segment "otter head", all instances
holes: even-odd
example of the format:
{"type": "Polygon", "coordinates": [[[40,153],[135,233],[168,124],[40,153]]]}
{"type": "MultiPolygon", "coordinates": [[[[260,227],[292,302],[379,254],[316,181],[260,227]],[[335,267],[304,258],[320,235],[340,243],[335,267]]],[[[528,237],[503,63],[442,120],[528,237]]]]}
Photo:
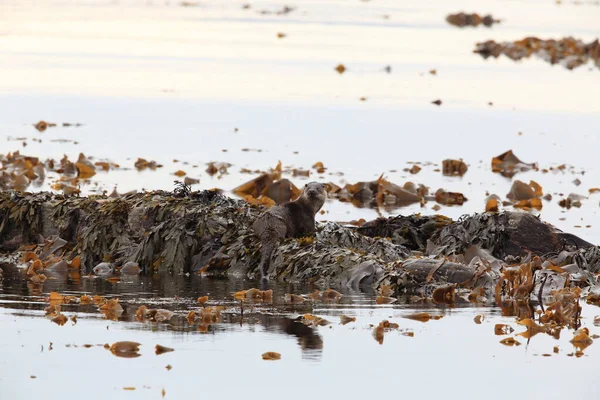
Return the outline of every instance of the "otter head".
{"type": "Polygon", "coordinates": [[[315,215],[319,211],[325,202],[327,195],[326,184],[321,183],[317,182],[311,182],[306,184],[304,188],[303,195],[309,202],[314,211],[315,215]]]}

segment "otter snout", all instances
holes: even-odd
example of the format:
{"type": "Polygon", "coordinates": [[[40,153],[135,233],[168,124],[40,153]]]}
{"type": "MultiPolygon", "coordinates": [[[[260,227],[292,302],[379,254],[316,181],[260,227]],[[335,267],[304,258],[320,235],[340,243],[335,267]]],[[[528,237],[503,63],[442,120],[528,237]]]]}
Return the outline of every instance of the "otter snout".
{"type": "Polygon", "coordinates": [[[305,191],[306,195],[310,197],[317,198],[325,195],[326,197],[326,192],[324,184],[315,182],[311,182],[305,186],[305,191]]]}
{"type": "Polygon", "coordinates": [[[321,195],[321,192],[318,190],[314,189],[310,189],[308,190],[307,191],[307,195],[311,197],[317,197],[321,195]]]}

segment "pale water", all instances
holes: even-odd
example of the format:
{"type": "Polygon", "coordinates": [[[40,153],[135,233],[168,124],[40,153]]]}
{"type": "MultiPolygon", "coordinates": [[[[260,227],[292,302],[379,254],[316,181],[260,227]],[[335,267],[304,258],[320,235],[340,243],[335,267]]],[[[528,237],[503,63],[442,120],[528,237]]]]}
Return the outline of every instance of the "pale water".
{"type": "MultiPolygon", "coordinates": [[[[341,184],[375,179],[383,173],[393,183],[413,182],[464,193],[470,200],[462,207],[444,207],[438,212],[452,217],[483,210],[486,191],[505,197],[512,181],[490,172],[490,159],[511,148],[525,162],[538,162],[541,168],[566,164],[575,168],[557,173],[527,172],[514,178],[538,181],[554,198],[541,211],[541,218],[597,244],[600,240],[600,226],[595,222],[600,195],[590,195],[581,209],[561,210],[557,201],[572,192],[587,195],[590,188],[600,187],[597,153],[600,139],[599,69],[590,64],[571,71],[533,57],[516,63],[506,58],[484,60],[472,52],[476,42],[517,40],[532,35],[547,39],[572,35],[589,43],[599,35],[600,6],[595,2],[513,1],[316,1],[202,1],[183,7],[179,1],[7,1],[0,2],[0,138],[2,153],[19,150],[26,155],[58,159],[65,153],[73,161],[79,153],[119,163],[124,170],[99,172],[82,192],[171,189],[178,168],[202,182],[193,189],[221,188],[228,191],[254,176],[238,173],[241,168],[266,170],[279,162],[307,169],[320,160],[328,169],[326,174],[310,178],[341,184]],[[445,15],[457,11],[488,13],[504,21],[492,28],[456,28],[446,24],[445,15]],[[446,158],[463,158],[470,168],[463,178],[448,178],[433,170],[446,158]],[[230,162],[229,174],[218,178],[205,174],[206,162],[230,162]],[[40,133],[31,126],[39,121],[83,123],[82,127],[55,127],[40,133]],[[163,169],[139,172],[132,166],[138,157],[161,162],[163,169]],[[402,171],[414,162],[429,162],[417,176],[402,171]],[[295,9],[285,15],[274,14],[286,5],[295,9]],[[348,70],[340,75],[333,69],[342,62],[348,70]],[[430,103],[441,98],[440,108],[430,103]]],[[[374,293],[345,292],[340,303],[294,309],[281,303],[283,293],[307,293],[315,288],[275,285],[275,304],[245,310],[243,319],[231,294],[256,282],[161,277],[132,279],[113,284],[102,280],[86,282],[46,281],[41,295],[31,294],[24,282],[7,278],[0,287],[0,399],[77,398],[160,399],[162,388],[170,399],[197,397],[363,398],[373,396],[436,398],[595,398],[600,389],[595,376],[597,345],[590,346],[579,359],[573,356],[572,331],[564,330],[559,341],[547,335],[538,335],[517,347],[504,347],[494,332],[495,323],[507,323],[520,332],[514,316],[503,316],[500,308],[417,306],[403,299],[395,306],[376,306],[374,293]],[[141,303],[187,312],[199,296],[209,294],[211,303],[226,305],[223,322],[213,325],[210,333],[175,332],[162,325],[136,323],[130,318],[141,303]],[[91,306],[65,306],[65,315],[78,314],[77,325],[57,326],[44,317],[45,298],[52,289],[64,293],[93,293],[119,297],[126,308],[125,321],[108,321],[91,306]],[[84,344],[108,344],[125,340],[141,342],[140,358],[117,358],[102,347],[82,348],[84,344]],[[291,319],[310,311],[333,324],[290,334],[291,319]],[[415,333],[413,338],[391,330],[378,345],[370,328],[386,318],[415,333]],[[419,311],[445,315],[441,320],[422,323],[401,317],[419,311]],[[268,350],[282,353],[281,361],[263,361],[260,355],[268,350]],[[152,348],[158,343],[176,350],[156,357],[152,348]],[[354,323],[339,326],[340,313],[358,318],[354,323]],[[485,315],[482,325],[474,324],[475,315],[485,315]]],[[[328,201],[322,220],[345,221],[379,216],[377,211],[328,201]]],[[[582,324],[594,334],[595,306],[583,306],[582,324]]],[[[398,213],[434,213],[430,204],[397,209],[398,213]]]]}

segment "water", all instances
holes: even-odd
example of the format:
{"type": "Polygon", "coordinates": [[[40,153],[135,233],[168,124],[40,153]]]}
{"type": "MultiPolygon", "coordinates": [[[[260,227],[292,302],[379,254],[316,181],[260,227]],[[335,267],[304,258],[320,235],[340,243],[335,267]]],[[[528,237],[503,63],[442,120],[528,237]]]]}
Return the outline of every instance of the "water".
{"type": "MultiPolygon", "coordinates": [[[[168,399],[194,395],[260,397],[265,393],[284,393],[294,399],[317,394],[320,396],[338,395],[351,398],[401,391],[404,396],[476,398],[482,395],[496,400],[516,392],[523,396],[547,396],[555,399],[563,396],[588,397],[599,388],[593,374],[597,347],[592,345],[578,358],[566,354],[574,353],[574,347],[569,342],[573,332],[565,329],[558,340],[540,333],[527,342],[525,338],[514,336],[525,329],[515,323],[515,316],[506,316],[499,307],[477,307],[461,301],[454,307],[410,304],[408,299],[400,299],[401,304],[377,306],[373,293],[345,292],[339,303],[315,303],[314,305],[284,305],[282,298],[283,293],[307,293],[313,290],[311,287],[271,284],[275,291],[273,303],[253,306],[246,303],[242,317],[239,301],[234,300],[230,293],[256,285],[256,282],[216,280],[194,276],[183,283],[181,278],[133,278],[114,285],[103,280],[83,281],[80,284],[51,282],[40,296],[27,296],[27,289],[18,280],[6,280],[0,292],[0,326],[4,327],[0,353],[0,393],[4,399],[27,398],[41,392],[48,398],[75,398],[83,395],[90,399],[115,398],[160,398],[163,388],[168,399]],[[223,322],[211,325],[209,333],[174,331],[168,324],[135,321],[134,313],[142,303],[150,307],[167,308],[185,315],[190,309],[197,309],[196,296],[209,294],[209,304],[224,305],[223,322]],[[44,299],[53,288],[65,294],[100,293],[108,297],[119,297],[126,311],[119,321],[110,321],[97,311],[94,305],[63,305],[65,316],[78,315],[74,326],[70,320],[63,327],[44,317],[44,299]],[[140,342],[140,358],[117,358],[101,346],[119,341],[140,342]],[[515,329],[513,336],[523,344],[517,347],[506,347],[498,342],[508,336],[495,336],[494,324],[504,322],[515,329]],[[372,335],[373,326],[385,319],[400,324],[400,329],[386,333],[380,346],[372,335]],[[305,313],[312,313],[331,322],[331,325],[310,328],[292,320],[305,313]],[[445,317],[424,323],[402,317],[422,311],[445,317]],[[261,354],[272,350],[282,355],[281,361],[262,361],[261,354]],[[167,354],[154,355],[156,343],[176,350],[167,354]],[[356,317],[356,322],[340,325],[339,314],[356,317]],[[476,324],[473,319],[476,315],[484,315],[483,323],[476,324]],[[405,336],[402,332],[414,332],[414,337],[405,336]],[[554,346],[559,346],[559,354],[553,352],[554,346]],[[135,387],[134,392],[122,388],[135,387]]],[[[592,319],[599,311],[593,306],[583,306],[582,324],[597,332],[592,319]]]]}
{"type": "MultiPolygon", "coordinates": [[[[598,208],[598,194],[591,196],[584,209],[565,212],[556,203],[571,192],[585,195],[600,182],[595,155],[600,117],[598,69],[589,64],[572,71],[533,57],[516,63],[505,57],[485,60],[472,52],[477,41],[512,40],[534,35],[549,39],[572,35],[588,42],[595,38],[600,7],[592,3],[556,5],[553,1],[428,1],[417,4],[397,1],[304,1],[286,15],[261,15],[259,10],[279,11],[288,3],[271,1],[251,3],[250,9],[242,9],[243,2],[203,2],[196,7],[182,7],[177,2],[141,1],[67,1],[3,2],[0,6],[0,61],[3,65],[0,134],[7,138],[28,138],[25,149],[19,140],[6,140],[5,152],[16,150],[35,156],[58,159],[65,153],[74,161],[79,153],[117,163],[124,169],[98,173],[82,193],[118,190],[167,189],[173,186],[174,172],[181,169],[202,181],[194,189],[218,187],[228,191],[254,176],[239,173],[241,168],[267,170],[281,160],[283,164],[307,169],[320,160],[329,170],[321,176],[313,172],[311,179],[330,181],[339,185],[385,176],[394,183],[413,182],[465,193],[469,201],[464,207],[444,207],[438,212],[452,217],[483,210],[487,191],[505,198],[512,181],[490,173],[490,159],[511,148],[525,162],[538,162],[541,169],[566,163],[574,169],[559,173],[532,172],[515,177],[524,181],[537,180],[555,198],[544,206],[541,217],[564,230],[574,231],[593,243],[600,238],[592,222],[598,208]],[[493,28],[454,28],[444,21],[446,14],[460,10],[490,13],[504,21],[493,28]],[[448,178],[433,170],[446,158],[462,158],[471,166],[464,178],[448,178]],[[78,122],[85,125],[78,128],[52,128],[41,134],[30,126],[41,119],[53,122],[78,122]],[[229,174],[211,177],[204,171],[209,161],[231,162],[229,174]],[[137,172],[132,166],[138,156],[164,164],[158,171],[137,172]],[[414,176],[402,171],[410,162],[433,163],[414,176]],[[342,76],[333,70],[341,62],[348,68],[342,76]],[[51,142],[58,139],[75,140],[79,144],[51,142]],[[430,103],[437,98],[444,100],[440,108],[430,103]],[[576,177],[583,182],[579,187],[572,183],[576,177]],[[278,40],[278,31],[288,36],[278,40]],[[427,72],[436,68],[436,77],[427,72]],[[243,152],[244,148],[263,150],[243,152]]],[[[348,205],[329,201],[321,220],[345,221],[389,214],[383,210],[355,209],[348,205]]],[[[414,205],[393,212],[434,214],[431,202],[424,208],[414,205]]],[[[50,177],[40,189],[47,189],[54,179],[50,177]]],[[[304,184],[302,178],[292,179],[298,185],[304,184]]]]}
{"type": "MultiPolygon", "coordinates": [[[[570,34],[589,42],[597,37],[600,8],[595,2],[513,1],[373,1],[307,0],[300,2],[254,1],[244,10],[242,1],[203,1],[196,7],[182,7],[179,2],[147,1],[6,0],[0,4],[0,138],[3,153],[17,150],[34,157],[75,160],[79,153],[119,163],[123,169],[98,174],[82,190],[84,194],[112,190],[171,189],[178,168],[201,181],[194,189],[218,187],[228,191],[254,176],[240,173],[240,168],[266,169],[278,163],[306,168],[321,160],[329,170],[309,178],[342,184],[375,179],[383,173],[393,183],[413,182],[464,193],[470,200],[461,207],[443,207],[437,212],[453,217],[483,210],[486,191],[505,197],[512,181],[490,172],[490,159],[511,148],[525,162],[538,162],[541,168],[566,164],[574,167],[563,172],[526,172],[514,178],[538,181],[554,199],[544,203],[541,218],[594,243],[600,242],[600,227],[595,224],[599,195],[590,195],[581,209],[562,210],[556,203],[571,192],[587,195],[590,188],[600,186],[597,164],[600,118],[598,69],[587,65],[572,71],[532,58],[516,63],[506,58],[484,60],[471,52],[479,40],[516,40],[530,35],[557,39],[570,34]],[[493,28],[457,29],[445,23],[446,14],[459,11],[491,13],[504,21],[493,28]],[[446,158],[463,158],[470,168],[463,178],[448,178],[433,170],[446,158]],[[83,123],[79,128],[51,128],[41,134],[31,126],[40,120],[83,123]],[[209,161],[231,162],[228,175],[211,177],[204,171],[209,161]],[[132,166],[138,156],[163,163],[162,170],[139,172],[132,166]],[[415,176],[402,171],[411,162],[432,162],[415,176]],[[285,15],[260,15],[259,10],[277,11],[287,5],[297,8],[285,15]],[[348,68],[342,76],[333,70],[341,62],[348,68]],[[429,103],[436,99],[444,101],[440,108],[429,103]]],[[[396,305],[376,306],[374,293],[344,292],[340,303],[297,307],[282,304],[283,293],[308,293],[315,288],[272,284],[276,294],[273,304],[240,310],[230,293],[258,285],[254,282],[199,278],[129,278],[118,283],[62,277],[34,289],[6,274],[0,289],[0,355],[0,398],[161,398],[199,396],[304,398],[308,396],[354,398],[378,395],[435,398],[594,397],[599,388],[594,375],[596,345],[587,348],[581,358],[570,357],[572,332],[564,329],[558,341],[541,333],[519,347],[504,347],[494,333],[495,323],[507,323],[520,332],[524,329],[493,303],[478,307],[462,303],[454,307],[416,305],[403,298],[396,305]],[[172,331],[166,324],[139,323],[132,317],[140,303],[187,313],[200,295],[210,295],[210,303],[225,306],[222,322],[213,325],[210,333],[172,331]],[[92,306],[64,306],[66,316],[78,315],[77,325],[57,326],[44,317],[45,298],[52,291],[77,294],[88,293],[120,298],[126,311],[120,321],[108,321],[92,306]],[[141,342],[140,358],[117,358],[102,347],[81,347],[127,340],[141,342]],[[370,328],[385,319],[398,323],[401,330],[414,330],[414,338],[391,330],[379,346],[370,328]],[[301,330],[293,318],[307,311],[327,319],[332,325],[301,330]],[[441,320],[422,323],[401,317],[419,311],[445,315],[441,320]],[[263,361],[260,355],[268,350],[282,353],[281,361],[263,361]],[[157,357],[152,350],[157,343],[176,350],[157,357]],[[341,312],[358,320],[345,326],[337,324],[341,312]],[[481,326],[472,321],[476,315],[486,316],[481,326]]],[[[346,221],[389,214],[329,201],[320,220],[346,221]]],[[[582,325],[599,334],[592,320],[599,313],[594,306],[583,305],[582,325]]],[[[415,204],[392,212],[434,214],[432,201],[422,208],[415,204]]],[[[43,186],[31,190],[47,189],[56,177],[49,177],[43,186]]]]}

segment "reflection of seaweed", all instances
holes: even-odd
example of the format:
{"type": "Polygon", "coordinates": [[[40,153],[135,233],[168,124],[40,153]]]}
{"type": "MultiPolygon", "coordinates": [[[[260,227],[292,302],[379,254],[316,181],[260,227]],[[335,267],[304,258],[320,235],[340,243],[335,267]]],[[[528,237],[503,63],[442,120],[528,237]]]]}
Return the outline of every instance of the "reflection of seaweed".
{"type": "Polygon", "coordinates": [[[257,318],[261,320],[261,325],[267,328],[275,326],[286,334],[294,336],[298,339],[298,344],[304,353],[311,358],[320,358],[323,347],[323,340],[317,331],[317,330],[302,323],[287,317],[268,315],[257,315],[257,318]]]}

